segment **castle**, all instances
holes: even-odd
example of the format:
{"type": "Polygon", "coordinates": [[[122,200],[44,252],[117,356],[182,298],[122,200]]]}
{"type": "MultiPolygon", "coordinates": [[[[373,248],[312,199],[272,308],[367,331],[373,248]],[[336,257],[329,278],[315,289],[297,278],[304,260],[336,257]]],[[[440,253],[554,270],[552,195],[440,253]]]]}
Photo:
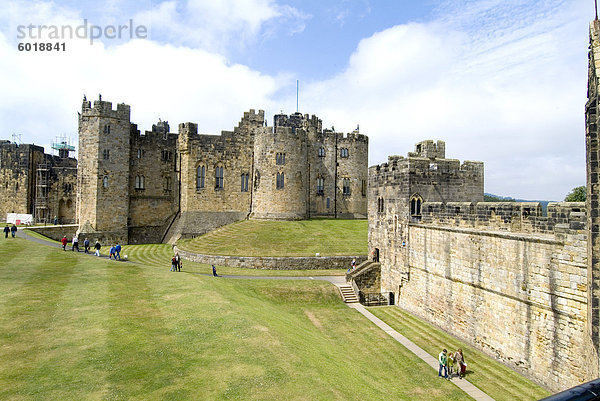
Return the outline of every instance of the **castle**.
{"type": "Polygon", "coordinates": [[[600,317],[600,153],[599,135],[600,23],[597,19],[590,26],[588,101],[586,105],[587,203],[550,203],[545,216],[539,203],[505,203],[483,202],[483,163],[446,159],[444,142],[423,141],[407,157],[390,156],[387,163],[369,167],[369,247],[371,259],[347,276],[364,304],[395,304],[453,334],[553,391],[561,390],[599,377],[600,317]]]}
{"type": "Polygon", "coordinates": [[[77,218],[81,234],[107,242],[150,243],[172,241],[182,236],[198,235],[222,225],[247,218],[274,219],[304,219],[312,217],[366,218],[367,202],[368,138],[357,131],[345,135],[322,127],[322,121],[316,117],[297,113],[290,115],[279,114],[274,116],[274,127],[267,126],[263,110],[246,112],[234,131],[224,131],[219,135],[203,135],[198,133],[198,125],[188,122],[179,124],[178,133],[171,133],[167,122],[159,122],[143,134],[130,120],[130,106],[119,103],[114,111],[110,102],[99,100],[92,102],[84,98],[79,116],[79,160],[77,168],[77,218]]]}
{"type": "Polygon", "coordinates": [[[59,155],[45,154],[43,147],[30,144],[19,144],[4,140],[0,140],[0,216],[6,217],[7,213],[34,214],[38,222],[51,223],[56,219],[59,224],[75,223],[76,215],[76,185],[77,161],[68,154],[74,149],[62,140],[52,145],[59,151],[59,155]]]}

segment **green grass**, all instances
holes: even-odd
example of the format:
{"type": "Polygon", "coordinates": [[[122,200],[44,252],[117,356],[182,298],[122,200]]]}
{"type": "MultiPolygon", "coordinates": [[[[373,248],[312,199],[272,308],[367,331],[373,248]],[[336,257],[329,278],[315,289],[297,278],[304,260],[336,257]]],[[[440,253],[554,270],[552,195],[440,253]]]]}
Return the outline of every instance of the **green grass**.
{"type": "Polygon", "coordinates": [[[177,245],[182,249],[201,254],[244,256],[314,256],[317,252],[324,256],[349,255],[367,255],[367,233],[368,225],[366,220],[315,219],[304,221],[273,221],[247,220],[228,225],[196,238],[180,240],[177,245]]]}
{"type": "Polygon", "coordinates": [[[223,279],[194,274],[170,273],[161,258],[170,256],[169,249],[161,245],[155,247],[125,248],[133,260],[139,257],[139,262],[119,263],[37,244],[18,239],[0,242],[0,343],[0,399],[21,400],[270,400],[352,400],[375,399],[411,400],[461,400],[469,398],[450,382],[438,380],[435,372],[357,312],[345,306],[333,286],[325,282],[280,280],[268,281],[223,279]]]}
{"type": "Polygon", "coordinates": [[[536,400],[549,396],[550,393],[512,370],[448,334],[396,307],[381,307],[377,308],[368,308],[371,312],[430,354],[437,357],[440,351],[445,348],[452,353],[461,347],[468,366],[466,379],[485,392],[497,401],[522,400],[536,400]]]}
{"type": "MultiPolygon", "coordinates": [[[[152,266],[168,270],[171,266],[171,260],[173,253],[171,245],[165,244],[149,244],[147,245],[127,245],[123,247],[121,254],[127,255],[129,260],[135,262],[148,266],[152,266]]],[[[320,276],[345,275],[346,269],[326,269],[304,270],[278,270],[260,269],[227,267],[217,265],[217,272],[221,275],[265,276],[320,276]]],[[[211,265],[197,263],[183,260],[183,265],[182,272],[191,273],[208,274],[212,274],[212,269],[211,265]]]]}

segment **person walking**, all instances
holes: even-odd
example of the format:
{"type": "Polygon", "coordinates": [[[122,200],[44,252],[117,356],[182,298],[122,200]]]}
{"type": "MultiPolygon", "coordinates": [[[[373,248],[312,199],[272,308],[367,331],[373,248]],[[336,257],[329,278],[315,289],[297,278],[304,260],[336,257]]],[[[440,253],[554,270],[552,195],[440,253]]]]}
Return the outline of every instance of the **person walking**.
{"type": "Polygon", "coordinates": [[[448,378],[447,363],[447,350],[443,349],[441,353],[440,353],[438,357],[439,365],[438,377],[448,378]],[[444,375],[442,375],[442,370],[444,373],[444,375]]]}
{"type": "Polygon", "coordinates": [[[9,238],[8,237],[10,231],[10,227],[9,229],[8,223],[4,228],[5,238],[9,238]]]}
{"type": "Polygon", "coordinates": [[[463,353],[462,349],[457,349],[459,350],[454,353],[454,362],[456,366],[456,369],[460,379],[462,379],[463,378],[466,371],[466,362],[465,362],[463,353]]]}
{"type": "Polygon", "coordinates": [[[115,247],[114,245],[110,247],[109,254],[109,260],[114,256],[116,261],[116,254],[115,256],[116,249],[115,251],[115,247]]]}
{"type": "Polygon", "coordinates": [[[11,235],[13,239],[16,236],[17,228],[16,224],[13,224],[12,228],[11,226],[11,235]]]}
{"type": "Polygon", "coordinates": [[[122,248],[118,241],[115,247],[115,260],[121,260],[120,253],[122,248]]]}
{"type": "Polygon", "coordinates": [[[176,253],[175,256],[176,268],[179,273],[181,270],[182,264],[181,259],[178,253],[176,253]]]}
{"type": "Polygon", "coordinates": [[[217,273],[215,265],[212,265],[212,272],[214,277],[219,277],[217,273]]]}
{"type": "Polygon", "coordinates": [[[89,239],[87,238],[85,238],[84,243],[84,253],[89,253],[90,243],[89,239]]]}
{"type": "Polygon", "coordinates": [[[66,235],[61,239],[62,247],[63,245],[63,250],[66,251],[66,246],[68,242],[66,235]]]}
{"type": "Polygon", "coordinates": [[[95,251],[95,255],[99,257],[100,255],[101,244],[100,243],[97,239],[94,246],[95,251]]]}
{"type": "Polygon", "coordinates": [[[75,234],[72,240],[72,251],[76,251],[74,250],[76,249],[78,253],[79,251],[79,247],[78,238],[77,234],[75,234]]]}
{"type": "Polygon", "coordinates": [[[177,265],[176,258],[174,255],[171,260],[171,267],[170,271],[177,271],[177,265]]]}

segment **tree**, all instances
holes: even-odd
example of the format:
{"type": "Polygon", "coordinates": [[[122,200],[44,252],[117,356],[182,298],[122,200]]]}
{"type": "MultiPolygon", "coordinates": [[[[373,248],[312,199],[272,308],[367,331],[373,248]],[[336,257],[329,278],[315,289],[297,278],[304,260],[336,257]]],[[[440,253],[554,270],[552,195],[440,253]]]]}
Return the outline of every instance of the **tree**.
{"type": "Polygon", "coordinates": [[[585,202],[586,200],[586,186],[579,186],[574,188],[573,189],[565,198],[566,203],[567,202],[585,202]]]}

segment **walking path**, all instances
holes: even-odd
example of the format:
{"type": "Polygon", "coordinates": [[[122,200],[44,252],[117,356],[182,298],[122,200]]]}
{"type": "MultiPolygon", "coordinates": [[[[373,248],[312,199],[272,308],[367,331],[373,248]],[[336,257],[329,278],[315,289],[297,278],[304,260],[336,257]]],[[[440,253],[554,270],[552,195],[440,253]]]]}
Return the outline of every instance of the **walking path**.
{"type": "MultiPolygon", "coordinates": [[[[62,249],[63,247],[61,243],[56,241],[43,239],[30,235],[23,229],[18,229],[16,236],[36,243],[62,249]]],[[[90,249],[88,255],[95,256],[94,253],[93,244],[90,244],[90,249]]],[[[70,239],[65,250],[71,252],[72,243],[70,239]]],[[[86,254],[83,250],[83,241],[80,241],[80,252],[86,254]]],[[[100,254],[100,258],[108,259],[108,255],[100,254]]],[[[127,262],[124,260],[109,259],[114,261],[123,262],[127,262]]]]}
{"type": "MultiPolygon", "coordinates": [[[[346,304],[364,316],[405,347],[433,368],[437,373],[439,366],[437,359],[426,352],[411,341],[393,329],[380,319],[367,310],[364,306],[359,303],[346,304]]],[[[288,277],[282,276],[253,276],[231,275],[219,275],[219,277],[234,279],[260,279],[283,280],[320,280],[327,281],[338,287],[346,283],[344,276],[312,276],[304,277],[292,276],[288,277]]],[[[475,400],[478,401],[493,401],[495,400],[476,387],[465,379],[451,381],[475,400]]],[[[62,248],[62,244],[52,241],[48,241],[28,235],[24,230],[19,230],[16,236],[41,244],[62,248]]],[[[199,273],[190,273],[211,276],[211,274],[199,273]]],[[[106,254],[100,257],[107,258],[106,254]]]]}
{"type": "MultiPolygon", "coordinates": [[[[367,310],[364,306],[359,303],[349,303],[348,306],[360,313],[405,347],[430,366],[438,373],[439,363],[437,359],[429,354],[404,336],[392,328],[380,319],[367,310]]],[[[322,280],[330,282],[338,287],[346,283],[344,276],[326,276],[304,277],[276,277],[254,276],[219,276],[221,277],[237,279],[280,279],[291,280],[322,280]]],[[[476,401],[494,401],[494,399],[465,379],[452,380],[452,382],[476,401]]]]}
{"type": "MultiPolygon", "coordinates": [[[[367,310],[364,306],[359,303],[352,304],[348,304],[348,306],[356,310],[367,318],[393,338],[433,368],[437,372],[439,368],[439,363],[437,359],[429,354],[411,341],[393,329],[380,319],[367,310]]],[[[459,379],[457,380],[452,380],[453,383],[474,399],[478,401],[493,401],[495,400],[465,379],[459,379]]]]}

